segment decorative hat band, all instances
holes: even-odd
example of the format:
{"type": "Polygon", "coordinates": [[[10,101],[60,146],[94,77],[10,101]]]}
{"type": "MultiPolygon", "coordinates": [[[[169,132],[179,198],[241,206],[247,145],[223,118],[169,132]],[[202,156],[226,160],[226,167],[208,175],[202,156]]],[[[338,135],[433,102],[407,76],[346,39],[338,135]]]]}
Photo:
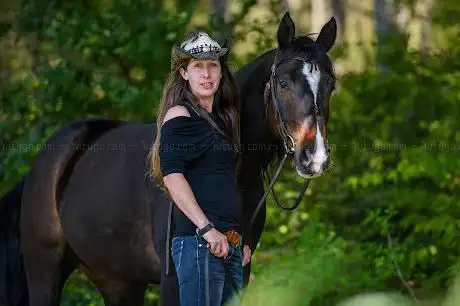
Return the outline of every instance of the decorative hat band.
{"type": "Polygon", "coordinates": [[[191,39],[186,41],[181,44],[181,47],[188,52],[193,55],[205,52],[218,52],[221,50],[221,46],[206,33],[202,32],[201,32],[196,36],[198,37],[194,37],[191,39]]]}

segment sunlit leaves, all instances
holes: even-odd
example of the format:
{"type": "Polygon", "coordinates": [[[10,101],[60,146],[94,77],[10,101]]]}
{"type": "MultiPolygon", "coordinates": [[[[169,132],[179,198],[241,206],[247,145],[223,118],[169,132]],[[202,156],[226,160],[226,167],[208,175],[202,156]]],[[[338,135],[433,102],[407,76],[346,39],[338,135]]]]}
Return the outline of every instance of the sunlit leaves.
{"type": "MultiPolygon", "coordinates": [[[[270,195],[268,202],[267,223],[259,249],[255,255],[255,278],[270,265],[276,282],[267,284],[280,289],[267,297],[285,292],[285,284],[291,285],[293,301],[298,297],[296,289],[305,294],[304,304],[307,300],[323,302],[332,296],[349,294],[367,289],[384,288],[387,283],[399,283],[391,258],[399,264],[404,276],[421,288],[440,288],[460,247],[460,157],[460,76],[458,26],[445,18],[449,48],[422,56],[414,52],[406,52],[403,45],[387,44],[387,73],[380,74],[372,70],[372,64],[363,74],[349,73],[339,77],[340,89],[331,101],[331,118],[329,124],[329,142],[333,152],[333,166],[329,173],[313,180],[297,212],[280,211],[270,195]],[[394,245],[388,246],[387,234],[391,236],[394,245]]],[[[94,0],[79,2],[29,0],[22,1],[23,9],[17,24],[22,36],[35,35],[38,43],[31,46],[27,57],[12,56],[8,68],[19,70],[1,91],[0,117],[2,194],[22,175],[27,173],[30,161],[54,130],[72,120],[97,115],[133,121],[152,122],[161,93],[163,81],[169,69],[170,48],[185,32],[195,1],[185,4],[183,11],[168,5],[168,11],[161,9],[161,1],[94,0]]],[[[274,20],[255,22],[242,20],[234,32],[238,42],[248,38],[255,43],[255,50],[244,58],[237,58],[233,61],[239,67],[275,44],[275,35],[267,30],[273,28],[274,20]]],[[[274,189],[283,205],[289,206],[293,204],[304,181],[287,165],[274,189]]],[[[69,288],[80,302],[96,304],[80,280],[73,278],[69,288]]],[[[457,11],[456,1],[439,1],[446,8],[441,16],[450,16],[457,11]]],[[[246,0],[235,4],[235,11],[245,11],[254,1],[246,0]]],[[[150,291],[148,297],[153,300],[158,296],[150,291]]]]}

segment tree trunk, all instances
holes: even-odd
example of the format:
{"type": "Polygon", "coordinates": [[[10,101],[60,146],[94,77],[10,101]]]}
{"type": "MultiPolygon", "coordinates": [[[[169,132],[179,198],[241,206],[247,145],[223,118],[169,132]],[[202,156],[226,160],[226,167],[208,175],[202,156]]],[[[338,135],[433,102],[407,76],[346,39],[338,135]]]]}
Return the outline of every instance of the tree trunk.
{"type": "Polygon", "coordinates": [[[345,39],[346,28],[345,15],[345,8],[347,4],[347,0],[329,0],[331,1],[330,6],[331,6],[332,14],[336,19],[338,28],[337,38],[337,42],[343,42],[345,39]]]}
{"type": "Polygon", "coordinates": [[[432,11],[436,0],[421,0],[422,4],[422,11],[423,9],[422,16],[423,16],[421,24],[420,35],[420,47],[421,53],[425,55],[429,52],[430,44],[432,29],[432,11]]]}
{"type": "Polygon", "coordinates": [[[284,15],[284,13],[290,11],[290,7],[289,0],[280,0],[280,5],[281,11],[284,15]]]}
{"type": "Polygon", "coordinates": [[[377,48],[376,57],[377,68],[381,71],[386,70],[381,60],[382,55],[381,54],[382,49],[386,46],[387,37],[394,31],[394,0],[374,0],[375,27],[376,34],[377,40],[377,48]]]}
{"type": "Polygon", "coordinates": [[[228,5],[227,0],[211,0],[211,13],[217,16],[219,20],[221,20],[225,22],[228,22],[229,15],[228,12],[228,5]]]}
{"type": "Polygon", "coordinates": [[[228,8],[228,0],[210,0],[211,12],[209,22],[213,31],[213,35],[220,39],[229,38],[231,34],[230,31],[230,16],[228,8]]]}
{"type": "Polygon", "coordinates": [[[14,53],[15,43],[15,36],[12,32],[12,26],[15,18],[20,9],[20,4],[12,0],[1,0],[0,3],[0,67],[0,83],[4,82],[9,81],[11,75],[10,66],[9,68],[10,56],[14,53]]]}
{"type": "Polygon", "coordinates": [[[330,8],[327,1],[323,0],[312,0],[311,18],[312,22],[312,32],[320,34],[319,33],[319,32],[324,23],[327,22],[330,9],[330,8]]]}
{"type": "Polygon", "coordinates": [[[398,31],[402,33],[408,33],[409,31],[409,25],[411,21],[412,18],[411,13],[411,8],[407,5],[404,3],[399,3],[394,9],[394,23],[397,28],[398,31]]]}

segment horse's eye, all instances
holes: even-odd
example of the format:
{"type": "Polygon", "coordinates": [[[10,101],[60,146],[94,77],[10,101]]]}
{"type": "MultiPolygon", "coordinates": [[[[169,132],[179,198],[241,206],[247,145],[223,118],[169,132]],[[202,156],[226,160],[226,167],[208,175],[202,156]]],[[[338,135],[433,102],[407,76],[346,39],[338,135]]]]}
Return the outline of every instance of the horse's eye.
{"type": "Polygon", "coordinates": [[[288,82],[284,80],[279,80],[279,84],[281,87],[282,88],[286,88],[288,86],[288,82]]]}

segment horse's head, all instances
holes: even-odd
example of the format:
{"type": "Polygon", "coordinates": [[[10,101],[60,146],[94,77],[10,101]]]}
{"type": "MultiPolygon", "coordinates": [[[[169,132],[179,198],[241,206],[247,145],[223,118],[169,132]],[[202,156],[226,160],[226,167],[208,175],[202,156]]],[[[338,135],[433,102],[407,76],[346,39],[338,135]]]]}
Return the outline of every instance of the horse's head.
{"type": "Polygon", "coordinates": [[[327,54],[335,42],[337,27],[334,17],[324,25],[315,41],[308,37],[295,37],[295,25],[287,12],[283,17],[278,29],[278,46],[272,68],[269,84],[266,88],[265,97],[269,104],[269,122],[273,131],[283,142],[288,153],[293,153],[295,166],[298,174],[304,177],[313,177],[321,175],[328,167],[330,162],[327,135],[327,126],[329,114],[329,98],[335,86],[335,79],[331,60],[327,54]]]}

